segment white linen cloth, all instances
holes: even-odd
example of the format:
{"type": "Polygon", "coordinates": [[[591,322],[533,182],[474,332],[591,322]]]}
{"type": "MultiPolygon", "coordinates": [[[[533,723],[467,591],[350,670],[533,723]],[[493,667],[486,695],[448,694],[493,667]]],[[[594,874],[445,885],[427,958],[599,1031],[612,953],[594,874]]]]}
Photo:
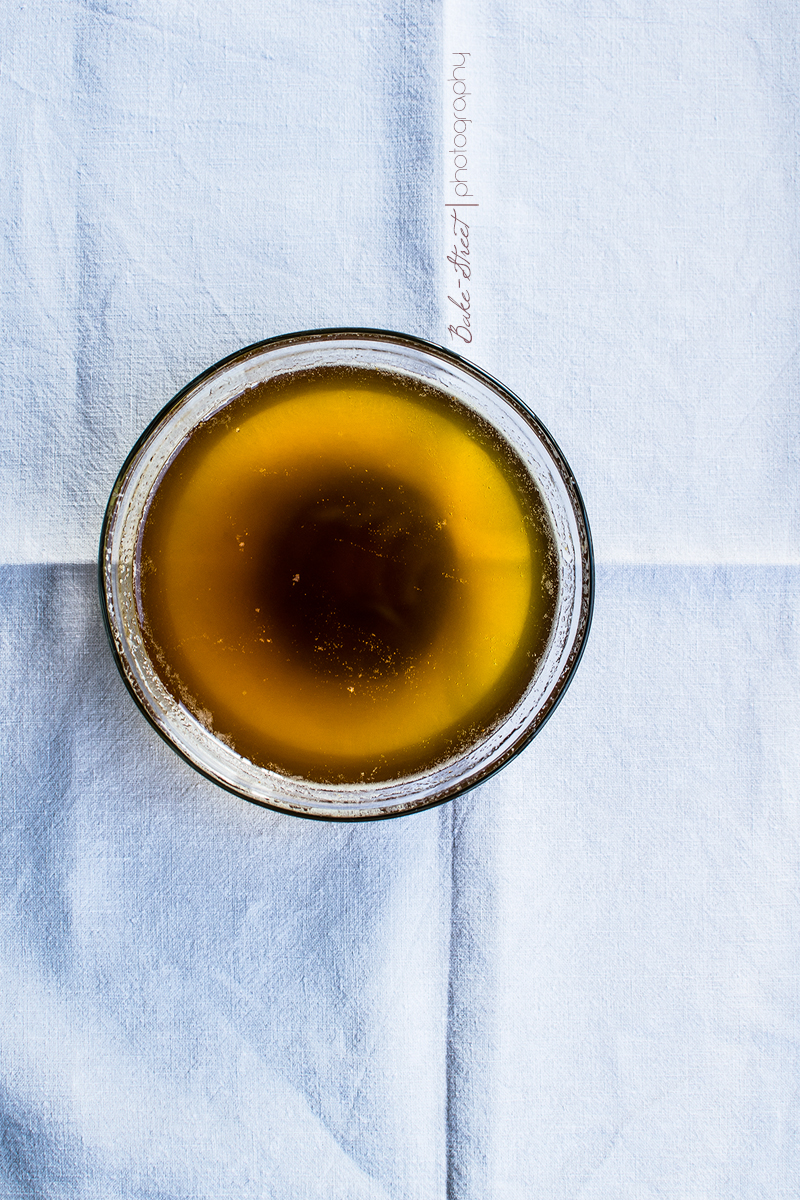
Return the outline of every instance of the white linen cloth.
{"type": "Polygon", "coordinates": [[[2,375],[0,969],[0,1197],[110,1200],[528,1200],[780,1200],[798,1195],[798,700],[798,505],[797,10],[779,0],[543,3],[383,4],[53,0],[0,13],[4,209],[2,375]],[[473,344],[456,346],[516,391],[547,424],[572,464],[587,504],[598,559],[596,616],[584,660],[563,703],[532,746],[491,782],[437,811],[354,828],[299,821],[250,806],[201,779],[159,740],[129,700],[105,643],[93,565],[104,503],[123,458],[147,421],[196,372],[250,341],[298,329],[348,324],[398,329],[450,345],[449,91],[453,52],[468,54],[471,293],[473,344]]]}

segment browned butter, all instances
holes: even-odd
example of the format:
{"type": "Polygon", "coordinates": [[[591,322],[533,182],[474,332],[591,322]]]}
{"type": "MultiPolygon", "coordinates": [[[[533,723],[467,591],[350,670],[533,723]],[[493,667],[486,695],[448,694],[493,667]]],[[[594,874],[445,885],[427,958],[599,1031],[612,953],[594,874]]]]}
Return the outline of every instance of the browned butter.
{"type": "Polygon", "coordinates": [[[520,697],[549,640],[558,595],[554,534],[539,491],[514,451],[489,425],[451,397],[396,374],[330,367],[256,385],[194,430],[173,457],[159,481],[139,532],[137,601],[148,650],[166,687],[194,716],[240,754],[263,766],[311,780],[348,783],[393,778],[421,771],[479,739],[520,697]]]}

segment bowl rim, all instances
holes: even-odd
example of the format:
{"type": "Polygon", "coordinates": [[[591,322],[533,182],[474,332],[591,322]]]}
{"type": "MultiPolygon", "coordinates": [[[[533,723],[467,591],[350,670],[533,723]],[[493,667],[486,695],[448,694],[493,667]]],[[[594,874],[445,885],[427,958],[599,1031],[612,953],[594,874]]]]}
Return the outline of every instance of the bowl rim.
{"type": "Polygon", "coordinates": [[[516,758],[536,737],[561,702],[583,656],[592,623],[595,597],[595,562],[591,531],[581,491],[567,460],[549,430],[525,402],[492,375],[450,349],[412,334],[370,327],[346,326],[312,329],[277,335],[249,344],[213,363],[176,392],[148,423],[124,459],[111,490],[102,521],[99,541],[98,580],[103,623],[116,667],[138,709],[163,741],[197,773],[226,791],[262,808],[305,819],[351,823],[381,820],[410,815],[444,804],[486,782],[516,758]],[[395,804],[387,811],[308,811],[276,801],[252,796],[208,771],[182,749],[148,711],[129,674],[112,627],[111,602],[107,586],[108,539],[119,498],[130,470],[138,460],[143,448],[187,396],[212,377],[234,365],[267,350],[289,348],[311,342],[355,340],[370,340],[408,347],[455,366],[497,394],[531,426],[556,464],[561,478],[572,500],[579,533],[582,584],[579,605],[578,633],[567,662],[545,702],[507,750],[497,760],[445,788],[442,794],[413,800],[406,806],[395,804]]]}

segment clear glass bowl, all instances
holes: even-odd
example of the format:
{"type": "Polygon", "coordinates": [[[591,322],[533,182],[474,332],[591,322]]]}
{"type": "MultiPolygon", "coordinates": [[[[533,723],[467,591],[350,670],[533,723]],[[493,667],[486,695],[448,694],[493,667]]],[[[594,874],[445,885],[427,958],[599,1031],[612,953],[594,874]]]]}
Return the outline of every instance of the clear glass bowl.
{"type": "Polygon", "coordinates": [[[400,815],[441,803],[487,779],[530,743],[561,699],[581,657],[590,625],[593,600],[593,564],[590,533],[580,493],[569,466],[549,433],[517,397],[481,370],[447,350],[408,335],[365,329],[333,329],[299,333],[267,340],[244,349],[213,366],[177,394],[143,433],[123,466],[110,497],[103,526],[100,550],[100,587],[110,641],[124,681],[142,711],[159,733],[196,769],[222,787],[253,802],[291,814],[334,820],[365,820],[400,815]],[[559,595],[553,630],[545,655],[538,663],[519,702],[483,737],[464,751],[422,772],[386,781],[344,785],[320,783],[278,773],[252,763],[219,740],[167,691],[147,654],[136,603],[137,544],[141,522],[161,474],[195,426],[255,384],[287,373],[330,366],[348,366],[393,372],[447,392],[496,428],[513,448],[536,481],[549,513],[558,547],[559,595]]]}

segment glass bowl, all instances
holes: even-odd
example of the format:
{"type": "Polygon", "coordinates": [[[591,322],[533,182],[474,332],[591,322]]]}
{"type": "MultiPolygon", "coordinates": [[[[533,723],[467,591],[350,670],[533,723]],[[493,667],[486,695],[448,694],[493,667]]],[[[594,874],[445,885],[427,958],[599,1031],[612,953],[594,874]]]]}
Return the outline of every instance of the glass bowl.
{"type": "Polygon", "coordinates": [[[123,680],[148,721],[189,764],[220,786],[252,802],[295,815],[331,820],[364,820],[396,816],[442,803],[487,779],[523,749],[539,731],[564,694],[582,654],[591,621],[594,582],[590,531],[579,490],[568,464],[547,430],[518,398],[484,372],[447,350],[408,335],[374,330],[347,328],[304,332],[270,339],[242,349],[204,372],[169,402],[140,437],[122,468],[110,496],[103,525],[99,559],[101,595],[110,642],[123,680]],[[141,525],[161,475],[194,429],[253,385],[288,373],[341,366],[392,373],[448,394],[493,426],[517,454],[537,484],[554,531],[558,557],[558,598],[550,641],[517,703],[474,744],[425,770],[393,779],[352,784],[322,783],[284,774],[250,762],[213,734],[165,688],[148,654],[137,607],[137,550],[141,525]]]}

